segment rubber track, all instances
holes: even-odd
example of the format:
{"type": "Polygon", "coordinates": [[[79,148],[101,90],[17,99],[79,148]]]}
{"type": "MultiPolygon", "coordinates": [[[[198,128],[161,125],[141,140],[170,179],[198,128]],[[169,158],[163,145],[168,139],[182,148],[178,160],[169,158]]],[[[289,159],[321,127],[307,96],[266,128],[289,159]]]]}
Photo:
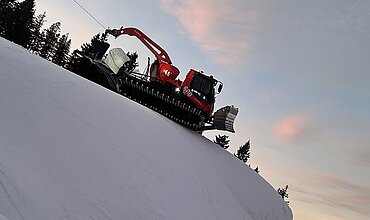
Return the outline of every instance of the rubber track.
{"type": "Polygon", "coordinates": [[[99,61],[92,60],[90,57],[83,56],[88,59],[94,70],[99,72],[104,75],[110,85],[110,89],[142,105],[143,105],[176,122],[195,131],[200,131],[205,121],[205,118],[200,110],[182,101],[168,95],[153,87],[150,82],[141,80],[134,76],[116,77],[118,76],[112,74],[111,70],[109,69],[99,61]],[[186,117],[179,117],[175,115],[186,115],[186,117]],[[149,104],[150,102],[157,105],[149,104]],[[175,114],[171,113],[171,109],[175,114]],[[190,118],[192,120],[185,120],[190,118]]]}
{"type": "Polygon", "coordinates": [[[195,131],[201,131],[202,123],[205,119],[200,110],[192,106],[166,94],[154,88],[150,87],[137,78],[132,77],[125,77],[119,79],[122,85],[122,91],[119,91],[120,94],[151,109],[178,123],[195,131]],[[186,121],[186,119],[178,117],[174,114],[171,114],[169,109],[173,109],[174,106],[178,111],[182,111],[184,113],[189,117],[196,120],[186,121]],[[158,101],[151,101],[157,104],[159,99],[161,102],[166,104],[166,106],[172,106],[162,109],[158,106],[152,105],[145,101],[145,97],[154,99],[158,101]],[[130,93],[137,94],[139,95],[130,95],[130,93]],[[137,91],[145,94],[138,94],[137,91]]]}

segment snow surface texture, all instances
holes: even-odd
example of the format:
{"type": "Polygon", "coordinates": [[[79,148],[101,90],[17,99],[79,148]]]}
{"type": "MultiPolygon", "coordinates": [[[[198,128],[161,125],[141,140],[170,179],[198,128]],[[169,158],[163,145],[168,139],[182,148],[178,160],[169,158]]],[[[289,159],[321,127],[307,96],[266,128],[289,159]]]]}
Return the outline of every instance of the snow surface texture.
{"type": "Polygon", "coordinates": [[[150,220],[157,219],[203,219],[286,220],[292,219],[292,212],[275,191],[265,180],[232,155],[205,138],[169,120],[154,112],[123,97],[71,73],[5,40],[0,37],[0,219],[25,219],[38,220],[61,219],[110,219],[150,220]]]}

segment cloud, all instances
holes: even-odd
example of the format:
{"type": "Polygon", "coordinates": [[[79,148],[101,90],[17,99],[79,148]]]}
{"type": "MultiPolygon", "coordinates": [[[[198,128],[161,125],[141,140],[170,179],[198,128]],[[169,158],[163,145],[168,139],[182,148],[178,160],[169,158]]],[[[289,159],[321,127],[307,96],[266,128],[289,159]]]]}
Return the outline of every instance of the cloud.
{"type": "MultiPolygon", "coordinates": [[[[348,155],[351,155],[350,161],[355,164],[357,165],[370,167],[370,148],[369,146],[364,144],[362,147],[362,145],[358,146],[354,149],[352,149],[348,150],[348,155]]],[[[368,144],[367,142],[366,144],[368,144]]]]}
{"type": "Polygon", "coordinates": [[[315,184],[334,190],[341,191],[345,191],[343,192],[349,191],[357,193],[366,195],[366,194],[370,195],[370,188],[361,186],[353,183],[344,179],[340,178],[337,176],[327,174],[323,174],[319,173],[320,174],[314,174],[313,177],[315,184]]]}
{"type": "Polygon", "coordinates": [[[323,28],[333,28],[339,30],[346,27],[350,27],[356,31],[359,31],[365,34],[369,34],[368,23],[369,25],[370,13],[369,15],[370,10],[370,6],[368,2],[359,0],[354,2],[347,2],[346,7],[341,8],[339,9],[333,10],[332,15],[328,19],[324,20],[323,28]]]}
{"type": "Polygon", "coordinates": [[[296,186],[292,187],[292,191],[305,195],[302,197],[298,196],[295,200],[303,202],[309,204],[321,204],[340,209],[346,208],[344,209],[350,210],[358,214],[365,216],[370,216],[370,211],[369,207],[370,201],[370,187],[361,186],[355,183],[339,177],[338,176],[320,173],[316,173],[318,174],[313,174],[310,178],[310,184],[311,188],[305,187],[304,189],[296,186]]]}
{"type": "Polygon", "coordinates": [[[304,115],[291,115],[277,122],[273,128],[273,131],[275,136],[280,142],[288,144],[291,143],[303,142],[304,141],[311,140],[314,138],[314,134],[312,126],[312,122],[310,118],[308,116],[304,115]]]}
{"type": "Polygon", "coordinates": [[[253,24],[257,19],[258,15],[255,11],[249,10],[243,10],[243,1],[237,0],[231,0],[227,1],[223,0],[205,0],[201,1],[195,0],[161,0],[162,10],[175,16],[194,42],[216,62],[222,65],[229,66],[241,65],[249,51],[251,46],[251,34],[247,32],[253,30],[253,24]]]}

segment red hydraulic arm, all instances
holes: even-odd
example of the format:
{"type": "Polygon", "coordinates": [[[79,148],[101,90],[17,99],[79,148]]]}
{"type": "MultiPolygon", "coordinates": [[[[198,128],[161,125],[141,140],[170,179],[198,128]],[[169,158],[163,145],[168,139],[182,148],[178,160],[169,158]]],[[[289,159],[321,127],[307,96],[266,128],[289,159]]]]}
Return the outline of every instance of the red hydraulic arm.
{"type": "Polygon", "coordinates": [[[173,64],[167,52],[151,39],[149,37],[139,30],[135,28],[131,27],[125,28],[121,27],[120,29],[107,29],[106,32],[112,35],[117,38],[118,36],[126,34],[126,35],[133,36],[137,37],[156,57],[158,61],[161,61],[169,64],[173,64]]]}
{"type": "Polygon", "coordinates": [[[125,28],[121,27],[120,29],[106,29],[106,33],[110,34],[117,38],[118,36],[123,35],[135,36],[155,55],[157,62],[156,68],[153,68],[155,73],[154,78],[158,78],[164,82],[167,82],[178,88],[180,87],[182,83],[180,80],[176,79],[180,72],[172,63],[170,58],[166,51],[155,42],[142,32],[135,28],[131,27],[125,28]]]}

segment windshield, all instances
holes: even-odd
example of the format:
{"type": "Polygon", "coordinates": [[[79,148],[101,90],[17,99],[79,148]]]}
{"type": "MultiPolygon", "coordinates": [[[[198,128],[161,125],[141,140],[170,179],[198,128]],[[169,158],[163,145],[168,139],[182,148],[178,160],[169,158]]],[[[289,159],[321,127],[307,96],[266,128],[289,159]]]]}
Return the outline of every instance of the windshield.
{"type": "Polygon", "coordinates": [[[200,74],[195,74],[192,82],[191,85],[192,92],[193,92],[200,98],[204,100],[208,103],[213,103],[214,101],[214,84],[213,80],[209,79],[209,78],[204,76],[200,74]]]}

